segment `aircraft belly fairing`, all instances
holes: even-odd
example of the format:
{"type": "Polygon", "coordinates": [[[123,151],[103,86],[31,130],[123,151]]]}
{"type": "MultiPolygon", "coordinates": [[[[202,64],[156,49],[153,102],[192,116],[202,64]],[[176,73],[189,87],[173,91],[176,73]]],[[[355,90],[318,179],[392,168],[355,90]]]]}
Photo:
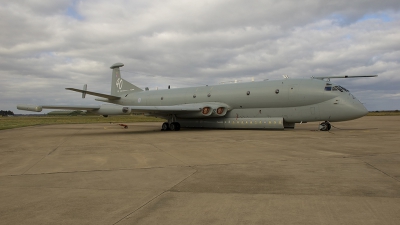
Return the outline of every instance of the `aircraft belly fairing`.
{"type": "Polygon", "coordinates": [[[222,118],[200,119],[182,119],[178,120],[182,127],[189,128],[210,128],[231,129],[276,129],[280,130],[284,129],[284,122],[282,117],[260,118],[226,118],[222,118]]]}

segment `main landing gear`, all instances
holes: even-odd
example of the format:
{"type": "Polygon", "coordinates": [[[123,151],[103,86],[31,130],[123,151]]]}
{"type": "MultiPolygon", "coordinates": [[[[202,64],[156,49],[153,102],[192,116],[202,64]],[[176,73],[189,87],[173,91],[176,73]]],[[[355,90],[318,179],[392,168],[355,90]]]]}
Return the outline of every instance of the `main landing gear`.
{"type": "Polygon", "coordinates": [[[329,131],[331,128],[331,124],[327,121],[323,121],[325,122],[320,123],[319,128],[320,131],[329,131]]]}
{"type": "Polygon", "coordinates": [[[164,122],[162,125],[162,129],[160,130],[165,131],[171,130],[175,131],[179,131],[181,127],[179,123],[177,122],[173,122],[169,124],[170,123],[164,122]]]}

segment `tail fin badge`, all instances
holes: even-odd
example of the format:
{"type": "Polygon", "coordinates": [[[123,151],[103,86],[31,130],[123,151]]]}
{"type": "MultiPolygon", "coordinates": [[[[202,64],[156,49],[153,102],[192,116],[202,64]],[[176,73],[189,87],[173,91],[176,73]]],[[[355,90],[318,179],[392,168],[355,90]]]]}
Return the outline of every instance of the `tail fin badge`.
{"type": "Polygon", "coordinates": [[[118,78],[116,82],[116,86],[117,86],[119,90],[121,90],[123,85],[123,80],[120,78],[118,78]]]}

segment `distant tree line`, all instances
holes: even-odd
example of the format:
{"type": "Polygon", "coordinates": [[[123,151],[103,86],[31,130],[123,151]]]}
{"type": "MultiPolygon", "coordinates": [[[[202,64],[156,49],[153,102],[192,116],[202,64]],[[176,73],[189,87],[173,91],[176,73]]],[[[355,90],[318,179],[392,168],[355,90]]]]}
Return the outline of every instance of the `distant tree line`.
{"type": "Polygon", "coordinates": [[[0,115],[3,116],[14,115],[14,113],[12,111],[8,110],[9,111],[0,110],[0,115]]]}

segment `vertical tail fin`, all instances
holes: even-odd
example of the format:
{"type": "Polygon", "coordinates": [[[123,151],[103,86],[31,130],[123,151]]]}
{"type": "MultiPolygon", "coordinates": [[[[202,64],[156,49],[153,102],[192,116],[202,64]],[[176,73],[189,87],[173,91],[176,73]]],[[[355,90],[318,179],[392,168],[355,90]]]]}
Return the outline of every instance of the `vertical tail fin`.
{"type": "Polygon", "coordinates": [[[127,94],[132,92],[136,92],[143,91],[143,90],[136,86],[130,83],[122,78],[121,77],[120,67],[124,66],[124,64],[120,63],[116,63],[109,67],[113,70],[112,74],[111,89],[111,95],[118,96],[125,93],[127,94]]]}

